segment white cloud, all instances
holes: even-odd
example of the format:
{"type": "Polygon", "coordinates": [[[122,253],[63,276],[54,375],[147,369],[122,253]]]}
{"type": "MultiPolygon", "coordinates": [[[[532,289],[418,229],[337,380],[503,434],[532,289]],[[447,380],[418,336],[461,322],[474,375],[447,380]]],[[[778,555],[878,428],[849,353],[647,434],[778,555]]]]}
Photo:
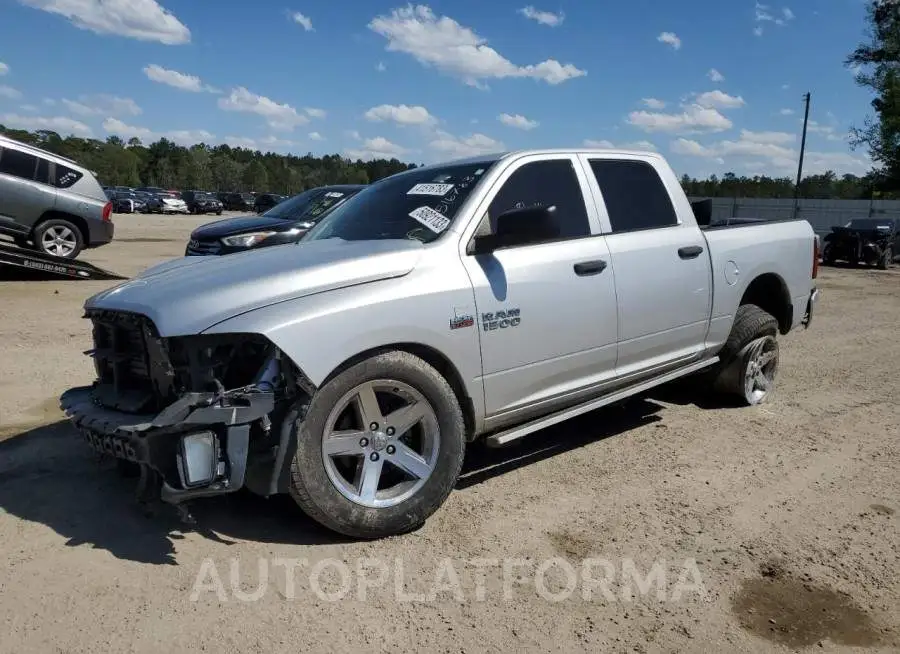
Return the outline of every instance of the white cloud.
{"type": "Polygon", "coordinates": [[[577,68],[571,64],[564,65],[550,58],[538,64],[522,66],[514,64],[487,45],[487,40],[477,34],[471,29],[446,16],[437,17],[427,5],[409,6],[392,10],[390,14],[377,16],[367,25],[370,29],[388,40],[387,50],[409,54],[425,66],[431,66],[446,74],[460,78],[468,85],[484,88],[484,80],[508,78],[532,78],[551,84],[558,84],[570,79],[586,75],[585,71],[577,68]]]}
{"type": "Polygon", "coordinates": [[[327,114],[325,110],[318,108],[310,108],[308,107],[303,109],[310,118],[320,119],[325,118],[327,114]]]}
{"type": "Polygon", "coordinates": [[[303,27],[304,31],[313,31],[313,27],[311,19],[305,15],[298,11],[292,13],[291,17],[293,21],[303,27]]]}
{"type": "Polygon", "coordinates": [[[318,132],[311,132],[308,134],[308,138],[313,141],[322,141],[326,139],[318,132]]]}
{"type": "Polygon", "coordinates": [[[363,140],[359,148],[348,149],[344,151],[345,156],[354,159],[370,160],[373,159],[387,159],[398,158],[409,152],[407,149],[394,143],[381,136],[363,140]]]}
{"type": "Polygon", "coordinates": [[[658,132],[681,133],[685,134],[701,132],[720,132],[732,128],[733,122],[713,108],[708,108],[695,104],[684,107],[682,113],[661,113],[642,111],[631,112],[628,116],[628,123],[647,132],[658,132]]]}
{"type": "Polygon", "coordinates": [[[724,81],[725,79],[724,75],[721,72],[714,68],[712,68],[708,73],[708,77],[715,83],[719,83],[724,81]]]}
{"type": "Polygon", "coordinates": [[[556,13],[539,10],[532,6],[528,6],[518,10],[518,12],[527,18],[535,21],[543,25],[552,27],[556,27],[560,25],[564,22],[565,16],[563,12],[556,13]]]}
{"type": "Polygon", "coordinates": [[[756,132],[744,129],[742,129],[740,135],[741,141],[751,141],[764,144],[782,144],[791,143],[796,140],[796,135],[787,132],[767,131],[756,132]]]}
{"type": "Polygon", "coordinates": [[[796,112],[792,109],[788,108],[784,108],[779,111],[780,115],[786,116],[790,116],[794,114],[796,112]]]}
{"type": "Polygon", "coordinates": [[[790,85],[788,84],[783,84],[781,87],[782,90],[788,90],[790,87],[790,85]]]}
{"type": "Polygon", "coordinates": [[[844,141],[845,137],[837,133],[836,127],[832,125],[823,125],[811,119],[808,123],[807,132],[815,134],[820,134],[829,141],[844,141]]]}
{"type": "Polygon", "coordinates": [[[436,123],[437,119],[432,115],[428,111],[424,106],[408,106],[404,104],[396,105],[383,104],[369,109],[364,113],[364,119],[375,122],[394,122],[400,125],[431,125],[436,123]]]}
{"type": "Polygon", "coordinates": [[[507,113],[502,113],[496,118],[502,123],[508,126],[527,131],[536,128],[539,124],[537,121],[531,120],[520,114],[511,115],[507,113]]]}
{"type": "MultiPolygon", "coordinates": [[[[679,138],[672,142],[670,148],[673,153],[687,156],[714,159],[724,164],[726,156],[730,167],[739,167],[758,170],[761,165],[768,175],[779,175],[792,172],[796,169],[799,153],[797,149],[785,145],[794,141],[794,135],[778,132],[753,132],[743,129],[738,141],[724,140],[708,145],[704,145],[694,140],[679,138]]],[[[855,156],[845,152],[830,152],[808,151],[805,158],[804,167],[806,174],[813,174],[830,170],[843,173],[864,174],[871,166],[871,162],[865,157],[855,156]]]]}
{"type": "Polygon", "coordinates": [[[654,98],[645,98],[641,100],[645,106],[651,109],[660,110],[666,107],[666,103],[664,101],[654,98]]]}
{"type": "Polygon", "coordinates": [[[0,62],[0,76],[3,76],[8,74],[10,70],[10,68],[6,63],[2,62],[0,62]]]}
{"type": "Polygon", "coordinates": [[[191,41],[191,31],[169,11],[165,9],[155,0],[19,0],[20,4],[65,17],[76,27],[99,34],[108,34],[170,45],[186,44],[191,41]]]}
{"type": "Polygon", "coordinates": [[[728,109],[741,107],[745,105],[744,99],[740,96],[732,96],[719,90],[713,90],[697,95],[695,99],[696,104],[706,108],[728,109]]]}
{"type": "Polygon", "coordinates": [[[381,72],[385,72],[387,69],[386,65],[382,62],[378,62],[376,66],[376,71],[381,72]]]}
{"type": "Polygon", "coordinates": [[[92,116],[101,115],[106,116],[129,115],[134,116],[142,114],[142,110],[134,100],[106,94],[79,96],[78,102],[64,98],[60,102],[73,113],[82,116],[92,116]]]}
{"type": "Polygon", "coordinates": [[[82,122],[66,117],[55,117],[23,116],[15,114],[2,114],[0,118],[0,122],[8,127],[12,127],[31,131],[46,130],[57,132],[64,136],[73,135],[84,137],[92,137],[92,131],[90,127],[82,122]]]}
{"type": "Polygon", "coordinates": [[[291,131],[297,126],[306,124],[310,121],[306,116],[299,114],[295,108],[287,104],[280,104],[267,97],[255,94],[244,87],[237,87],[232,89],[228,97],[219,98],[218,106],[225,111],[230,111],[256,114],[264,118],[270,127],[281,130],[291,131]]]}
{"type": "Polygon", "coordinates": [[[481,133],[474,133],[466,137],[458,137],[440,130],[429,144],[431,149],[443,156],[455,158],[461,158],[498,152],[505,150],[504,144],[481,133]]]}
{"type": "Polygon", "coordinates": [[[173,130],[162,132],[157,132],[145,127],[133,126],[115,118],[107,118],[102,124],[104,129],[107,133],[116,135],[125,140],[136,137],[146,144],[165,138],[181,145],[192,145],[202,142],[210,143],[215,139],[214,135],[205,130],[173,130]]]}
{"type": "Polygon", "coordinates": [[[361,140],[361,136],[359,132],[355,130],[348,130],[344,132],[346,136],[354,140],[361,140]]]}
{"type": "Polygon", "coordinates": [[[217,89],[204,84],[198,76],[183,73],[173,70],[164,68],[156,64],[152,64],[143,68],[143,71],[150,80],[182,90],[192,92],[218,92],[217,89]]]}
{"type": "Polygon", "coordinates": [[[22,93],[16,89],[12,87],[4,85],[0,85],[0,98],[10,99],[14,100],[22,97],[22,93]]]}
{"type": "Polygon", "coordinates": [[[31,104],[24,104],[20,106],[21,111],[32,112],[36,112],[40,109],[36,106],[31,104]]]}
{"type": "Polygon", "coordinates": [[[682,47],[682,41],[675,33],[671,32],[663,32],[657,37],[657,41],[670,45],[673,49],[678,50],[682,47]]]}
{"type": "Polygon", "coordinates": [[[226,136],[223,140],[224,143],[234,148],[240,147],[245,149],[258,150],[259,146],[256,140],[248,137],[230,136],[226,136]]]}
{"type": "Polygon", "coordinates": [[[587,139],[583,141],[583,145],[589,148],[610,149],[629,150],[650,151],[654,152],[659,150],[655,144],[647,140],[643,140],[627,143],[615,144],[608,140],[597,140],[587,139]]]}
{"type": "Polygon", "coordinates": [[[770,6],[757,2],[755,5],[755,22],[760,24],[753,29],[755,36],[761,36],[764,31],[762,23],[771,23],[781,27],[786,25],[795,18],[793,11],[787,7],[783,7],[780,13],[773,11],[770,6]]]}
{"type": "Polygon", "coordinates": [[[610,149],[615,147],[611,141],[607,140],[600,140],[586,139],[582,142],[584,146],[589,148],[610,149]]]}

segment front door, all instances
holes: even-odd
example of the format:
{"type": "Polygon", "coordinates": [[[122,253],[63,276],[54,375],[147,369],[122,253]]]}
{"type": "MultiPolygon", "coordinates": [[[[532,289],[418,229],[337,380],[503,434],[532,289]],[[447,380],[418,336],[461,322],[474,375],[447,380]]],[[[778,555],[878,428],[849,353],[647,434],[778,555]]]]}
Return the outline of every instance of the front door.
{"type": "Polygon", "coordinates": [[[527,158],[514,162],[495,186],[496,190],[487,200],[487,217],[493,232],[497,216],[510,209],[533,206],[555,206],[561,238],[500,249],[488,255],[464,255],[464,262],[474,288],[481,347],[486,410],[489,418],[515,414],[521,409],[538,410],[564,402],[579,391],[609,380],[615,372],[617,329],[615,289],[611,272],[607,268],[610,255],[600,230],[595,207],[585,202],[586,177],[572,156],[560,155],[555,158],[527,158]]]}

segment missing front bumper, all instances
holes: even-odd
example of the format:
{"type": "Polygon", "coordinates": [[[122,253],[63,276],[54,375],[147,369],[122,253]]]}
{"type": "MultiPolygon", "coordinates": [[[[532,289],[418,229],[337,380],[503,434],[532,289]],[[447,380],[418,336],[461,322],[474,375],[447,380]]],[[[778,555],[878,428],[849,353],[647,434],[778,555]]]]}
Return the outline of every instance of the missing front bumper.
{"type": "Polygon", "coordinates": [[[93,387],[78,387],[65,392],[60,399],[60,407],[94,450],[102,454],[133,462],[156,473],[160,480],[159,496],[162,501],[175,505],[190,499],[231,493],[243,487],[247,468],[251,425],[272,413],[275,404],[274,393],[255,390],[230,393],[224,399],[213,393],[189,393],[156,415],[136,415],[108,409],[97,404],[93,387]],[[183,444],[185,438],[207,433],[211,435],[211,446],[215,452],[215,470],[211,482],[197,485],[188,467],[183,444]]]}

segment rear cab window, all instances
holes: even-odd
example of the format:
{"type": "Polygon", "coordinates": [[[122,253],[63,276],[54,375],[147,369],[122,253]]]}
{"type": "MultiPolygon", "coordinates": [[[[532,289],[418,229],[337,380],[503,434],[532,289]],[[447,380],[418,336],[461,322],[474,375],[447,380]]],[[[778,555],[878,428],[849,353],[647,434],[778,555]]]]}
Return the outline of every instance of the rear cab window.
{"type": "Polygon", "coordinates": [[[671,198],[656,169],[647,162],[634,160],[598,159],[589,159],[591,171],[601,191],[613,233],[629,232],[675,226],[679,224],[671,198]]]}

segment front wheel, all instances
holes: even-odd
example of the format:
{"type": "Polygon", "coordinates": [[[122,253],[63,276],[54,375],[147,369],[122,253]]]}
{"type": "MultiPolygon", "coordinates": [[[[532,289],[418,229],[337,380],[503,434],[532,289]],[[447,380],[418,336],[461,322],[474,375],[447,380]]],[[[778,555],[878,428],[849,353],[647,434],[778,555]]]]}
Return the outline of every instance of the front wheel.
{"type": "Polygon", "coordinates": [[[378,538],[404,533],[417,528],[443,504],[458,479],[465,451],[465,430],[462,412],[455,393],[442,375],[425,361],[406,352],[394,351],[376,355],[346,369],[320,387],[311,400],[305,418],[297,425],[297,450],[292,462],[290,492],[297,504],[311,517],[329,529],[355,538],[378,538]]]}
{"type": "Polygon", "coordinates": [[[878,269],[884,270],[888,269],[893,261],[893,252],[892,247],[887,247],[878,262],[878,269]]]}
{"type": "Polygon", "coordinates": [[[730,335],[720,354],[721,362],[714,381],[715,390],[740,400],[744,405],[755,405],[763,403],[770,398],[774,391],[779,359],[779,349],[777,340],[778,322],[773,316],[756,305],[749,304],[738,307],[730,335]]]}

